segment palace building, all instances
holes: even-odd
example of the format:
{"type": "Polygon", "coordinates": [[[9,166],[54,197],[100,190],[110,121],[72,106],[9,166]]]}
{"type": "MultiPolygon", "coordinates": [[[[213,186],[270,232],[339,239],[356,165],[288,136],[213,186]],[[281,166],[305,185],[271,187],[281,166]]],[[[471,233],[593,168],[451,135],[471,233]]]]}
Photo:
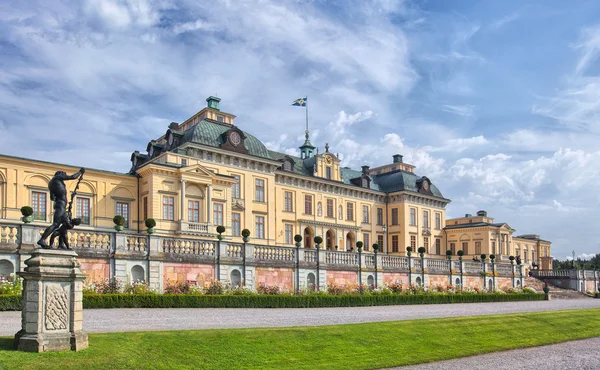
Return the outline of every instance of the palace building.
{"type": "MultiPolygon", "coordinates": [[[[514,230],[505,223],[496,223],[483,211],[457,219],[446,219],[446,205],[450,202],[431,179],[417,172],[415,166],[404,162],[401,154],[394,155],[388,164],[373,168],[352,169],[344,166],[326,142],[322,151],[311,143],[308,129],[297,156],[271,151],[257,138],[245,130],[243,123],[236,125],[236,116],[220,110],[220,99],[210,96],[206,107],[181,123],[171,122],[164,135],[148,143],[146,150],[132,152],[130,173],[118,173],[87,168],[73,204],[74,217],[81,217],[82,223],[74,232],[103,235],[113,231],[113,216],[120,215],[126,219],[124,235],[137,235],[146,231],[145,220],[152,217],[157,223],[153,236],[191,241],[215,239],[217,226],[225,226],[224,239],[230,243],[243,243],[241,233],[244,228],[250,230],[252,242],[258,245],[295,248],[294,235],[302,235],[304,249],[314,248],[314,236],[322,236],[325,251],[355,252],[356,241],[364,242],[364,252],[371,253],[373,243],[379,243],[381,254],[404,256],[409,245],[415,252],[420,246],[425,248],[427,257],[445,259],[447,249],[455,252],[462,249],[467,257],[496,253],[499,261],[507,261],[508,256],[522,254],[524,263],[551,268],[550,243],[534,235],[513,237],[514,230]]],[[[21,220],[20,207],[27,205],[35,210],[32,225],[47,226],[53,218],[47,183],[58,169],[71,173],[78,171],[77,166],[0,155],[0,226],[6,240],[10,232],[7,223],[21,220]]],[[[72,192],[76,181],[69,181],[66,186],[72,192]]],[[[102,235],[96,243],[111,243],[102,235]]]]}

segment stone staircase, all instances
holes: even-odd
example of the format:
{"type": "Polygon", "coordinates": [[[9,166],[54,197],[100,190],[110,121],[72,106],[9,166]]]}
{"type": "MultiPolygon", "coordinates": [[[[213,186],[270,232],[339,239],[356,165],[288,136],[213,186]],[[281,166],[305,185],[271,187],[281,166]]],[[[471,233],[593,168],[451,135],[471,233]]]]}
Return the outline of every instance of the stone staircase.
{"type": "MultiPolygon", "coordinates": [[[[550,292],[549,292],[551,299],[578,299],[591,298],[587,294],[583,293],[573,290],[560,288],[552,285],[548,284],[549,289],[550,287],[550,292]]],[[[537,292],[542,293],[545,284],[543,280],[538,279],[534,277],[526,277],[524,286],[532,288],[537,292]]]]}

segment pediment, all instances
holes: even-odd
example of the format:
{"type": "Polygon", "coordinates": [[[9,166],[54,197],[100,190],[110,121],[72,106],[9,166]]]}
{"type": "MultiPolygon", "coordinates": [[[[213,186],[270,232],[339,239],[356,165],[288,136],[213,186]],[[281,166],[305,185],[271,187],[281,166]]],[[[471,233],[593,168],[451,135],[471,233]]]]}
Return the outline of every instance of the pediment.
{"type": "Polygon", "coordinates": [[[196,177],[198,176],[203,177],[207,177],[212,179],[216,177],[214,173],[202,165],[196,164],[197,165],[186,166],[188,167],[181,168],[178,172],[184,175],[191,175],[196,177]]]}

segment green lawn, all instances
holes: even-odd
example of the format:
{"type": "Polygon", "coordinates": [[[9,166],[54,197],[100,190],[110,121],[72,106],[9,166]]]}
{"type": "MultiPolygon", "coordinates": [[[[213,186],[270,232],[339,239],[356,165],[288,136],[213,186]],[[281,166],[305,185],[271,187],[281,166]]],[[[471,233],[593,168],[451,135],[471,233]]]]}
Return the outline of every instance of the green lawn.
{"type": "Polygon", "coordinates": [[[549,312],[376,323],[315,327],[296,327],[276,329],[248,329],[97,334],[89,336],[90,348],[82,352],[52,353],[37,354],[12,351],[12,338],[0,337],[0,369],[138,369],[155,368],[165,369],[188,368],[223,369],[370,369],[434,361],[522,347],[535,346],[591,337],[600,336],[600,309],[549,312]]]}

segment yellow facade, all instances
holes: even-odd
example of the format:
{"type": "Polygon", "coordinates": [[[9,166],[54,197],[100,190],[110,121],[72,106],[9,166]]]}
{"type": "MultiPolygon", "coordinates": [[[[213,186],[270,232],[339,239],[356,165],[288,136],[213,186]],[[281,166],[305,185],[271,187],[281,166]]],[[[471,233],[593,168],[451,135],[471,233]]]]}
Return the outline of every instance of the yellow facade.
{"type": "MultiPolygon", "coordinates": [[[[133,152],[131,173],[123,174],[87,169],[77,196],[88,201],[76,201],[73,207],[75,217],[86,216],[90,221],[79,228],[113,228],[112,217],[121,213],[128,219],[127,232],[145,231],[144,220],[151,217],[157,222],[156,233],[187,238],[216,236],[216,225],[226,226],[225,239],[241,243],[241,230],[248,229],[255,244],[293,246],[295,234],[303,235],[305,247],[314,248],[314,236],[322,236],[325,249],[354,250],[357,241],[364,241],[366,251],[372,251],[372,244],[379,243],[383,253],[405,255],[407,247],[425,247],[429,256],[444,256],[451,243],[469,242],[470,254],[475,254],[474,241],[481,240],[481,253],[504,255],[514,254],[513,230],[508,225],[475,229],[446,229],[461,220],[446,220],[446,206],[449,202],[428,178],[414,174],[415,167],[402,161],[402,156],[394,155],[392,163],[372,169],[364,165],[360,171],[343,167],[338,157],[329,151],[328,144],[321,153],[310,144],[308,130],[300,157],[270,151],[256,138],[236,126],[234,115],[220,111],[218,98],[209,97],[208,106],[182,123],[170,123],[166,134],[148,144],[146,153],[133,152]],[[511,251],[504,251],[499,238],[504,238],[511,251]]],[[[33,222],[47,225],[51,218],[51,204],[46,185],[56,170],[76,173],[76,167],[0,155],[0,218],[16,220],[21,217],[19,210],[24,205],[35,206],[44,216],[33,222]],[[33,197],[45,193],[45,203],[42,207],[33,197]]],[[[546,244],[535,249],[535,256],[541,256],[546,244]]],[[[531,251],[530,240],[518,240],[531,251]]],[[[75,186],[75,180],[68,183],[69,191],[75,186]]]]}

